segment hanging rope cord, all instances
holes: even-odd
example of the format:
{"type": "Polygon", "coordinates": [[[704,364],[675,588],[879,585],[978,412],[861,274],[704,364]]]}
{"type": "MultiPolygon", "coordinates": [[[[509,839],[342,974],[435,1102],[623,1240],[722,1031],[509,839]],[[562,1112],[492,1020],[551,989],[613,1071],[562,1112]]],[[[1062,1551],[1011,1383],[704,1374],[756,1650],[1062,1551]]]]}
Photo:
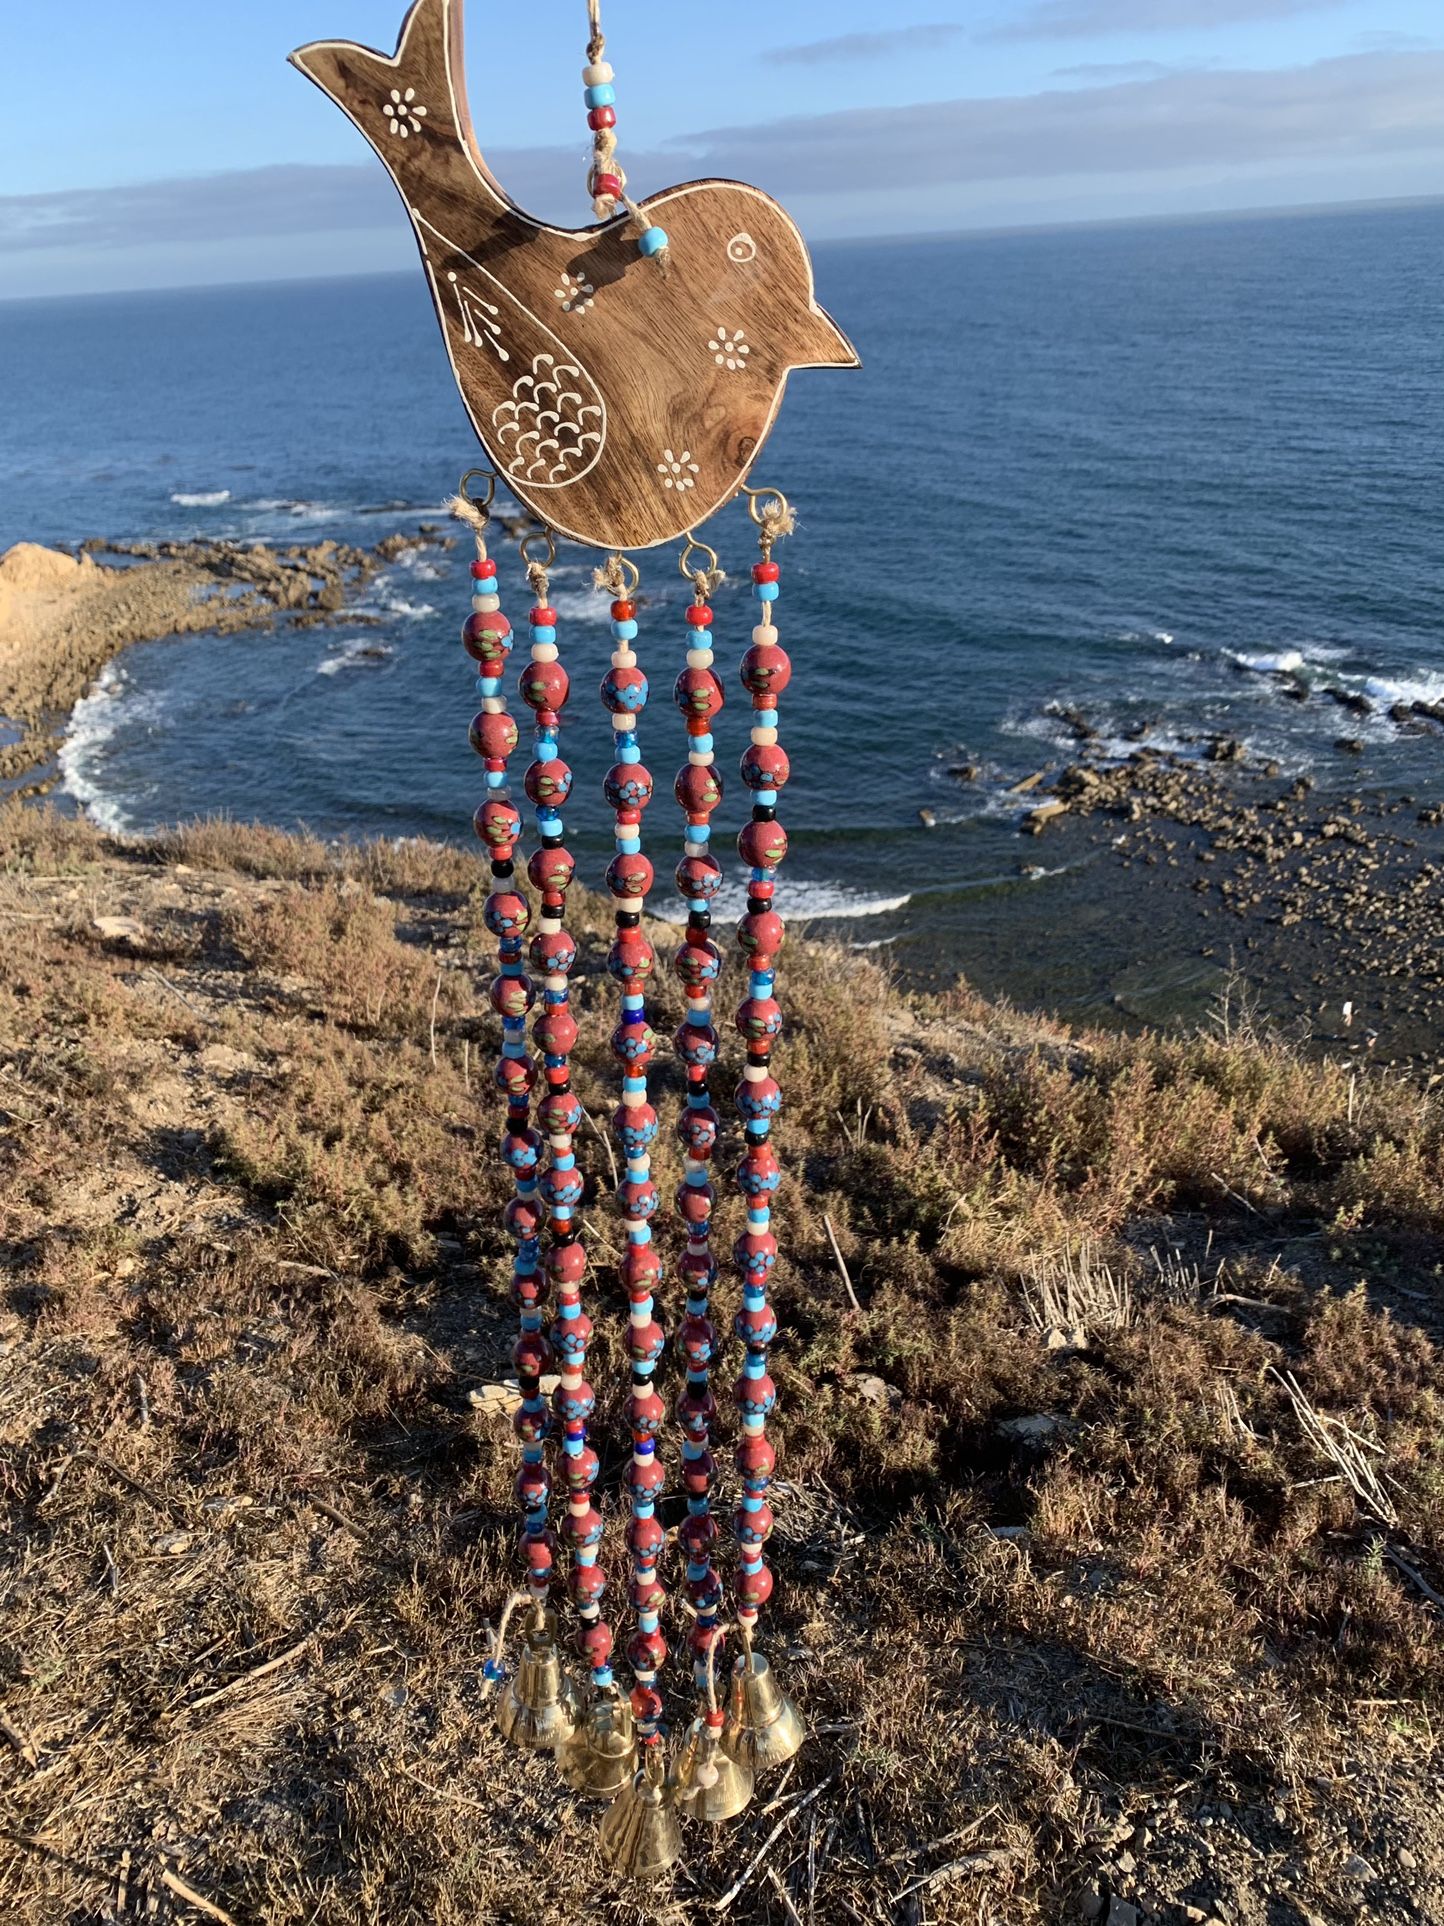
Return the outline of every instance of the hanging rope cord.
{"type": "MultiPolygon", "coordinates": [[[[599,219],[606,219],[615,213],[619,201],[644,234],[654,226],[647,212],[627,194],[627,175],[617,158],[618,142],[615,126],[597,128],[593,134],[593,152],[588,184],[594,210],[599,219]],[[597,193],[597,182],[608,174],[617,182],[619,193],[597,193]]],[[[587,0],[590,35],[587,46],[588,61],[592,67],[599,67],[605,60],[606,39],[601,20],[601,0],[587,0]]],[[[655,257],[665,269],[666,247],[655,257]]]]}

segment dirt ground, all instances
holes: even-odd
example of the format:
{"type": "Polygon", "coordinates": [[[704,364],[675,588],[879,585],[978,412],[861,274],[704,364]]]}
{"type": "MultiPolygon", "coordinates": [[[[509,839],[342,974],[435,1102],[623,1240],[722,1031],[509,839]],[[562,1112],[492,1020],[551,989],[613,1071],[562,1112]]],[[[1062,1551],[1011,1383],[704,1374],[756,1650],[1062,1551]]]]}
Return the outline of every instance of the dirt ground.
{"type": "MultiPolygon", "coordinates": [[[[687,1860],[657,1889],[619,1887],[595,1850],[597,1811],[498,1737],[480,1677],[490,1627],[514,1580],[513,1439],[496,1402],[512,1338],[489,1066],[488,953],[470,856],[417,844],[339,853],[269,832],[212,824],[133,848],[13,806],[0,820],[0,1265],[0,1918],[9,1926],[217,1919],[245,1926],[688,1920],[1312,1926],[1444,1920],[1444,1769],[1437,1740],[1444,1626],[1444,1138],[1436,1099],[1404,1081],[1297,1057],[1235,1008],[1196,1038],[1081,1037],[969,995],[904,1000],[871,963],[795,941],[786,953],[783,1154],[777,1589],[764,1640],[815,1735],[729,1827],[688,1830],[687,1860]]],[[[588,1140],[607,1565],[621,1568],[620,1347],[602,1130],[588,1140]]],[[[579,1093],[603,1131],[612,1103],[601,913],[581,904],[579,1093]]],[[[672,1663],[673,1730],[690,1715],[672,1663]]]]}

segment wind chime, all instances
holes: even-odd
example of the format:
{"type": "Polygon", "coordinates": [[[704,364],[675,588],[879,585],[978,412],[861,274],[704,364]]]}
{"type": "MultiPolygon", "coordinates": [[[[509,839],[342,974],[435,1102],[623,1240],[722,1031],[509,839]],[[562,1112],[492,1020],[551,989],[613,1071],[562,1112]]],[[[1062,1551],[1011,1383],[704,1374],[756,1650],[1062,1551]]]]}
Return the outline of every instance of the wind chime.
{"type": "Polygon", "coordinates": [[[464,646],[479,672],[471,740],[486,773],[474,824],[493,872],[484,914],[499,960],[490,996],[502,1033],[496,1079],[507,1106],[500,1153],[510,1170],[520,1465],[523,1645],[514,1676],[504,1672],[505,1623],[488,1666],[502,1732],[520,1746],[552,1750],[569,1785],[610,1802],[600,1837],[615,1867],[635,1877],[664,1871],[682,1852],[678,1814],[721,1823],[748,1804],[756,1775],[794,1755],[805,1731],[755,1640],[774,1582],[765,1558],[775,1457],[766,1426],[776,1400],[767,1357],[778,1327],[767,1294],[778,1251],[771,1209],[782,1171],[770,1136],[783,1099],[770,1059],[782,1026],[775,973],[784,927],[774,897],[788,842],[776,814],[790,768],[779,734],[779,702],[792,673],[776,622],[781,583],[775,548],[794,520],[782,493],[746,485],[794,367],[856,366],[856,353],[815,300],[807,247],[786,212],[755,187],[695,181],[635,203],[617,157],[615,92],[596,0],[589,0],[585,97],[592,147],[587,183],[597,224],[571,231],[534,220],[509,199],[478,151],[465,98],[459,0],[415,0],[391,58],[345,41],[313,42],[290,57],[361,128],[397,185],[413,225],[457,384],[493,468],[465,476],[456,509],[477,537],[464,646]],[[577,953],[565,916],[575,865],[563,835],[573,776],[560,751],[570,687],[548,584],[558,535],[602,551],[614,651],[600,690],[614,745],[604,788],[616,842],[606,878],[616,920],[607,968],[617,987],[615,1135],[625,1163],[614,1201],[626,1239],[618,1277],[628,1303],[628,1598],[635,1621],[624,1648],[630,1691],[614,1675],[591,1420],[583,1185],[574,1147],[583,1112],[571,1086],[569,984],[577,953]],[[721,1348],[714,1318],[713,1161],[727,1136],[711,1088],[721,1049],[713,1011],[723,956],[711,933],[711,906],[725,879],[711,832],[723,796],[711,725],[724,703],[710,604],[724,574],[694,530],[742,492],[759,535],[752,630],[739,667],[753,722],[740,770],[752,804],[738,840],[747,904],[736,932],[746,987],[735,1018],[747,1050],[734,1101],[744,1228],[733,1249],[740,1287],[734,1452],[741,1483],[731,1587],[719,1572],[715,1445],[726,1424],[712,1386],[721,1348]],[[681,1254],[676,1454],[659,1383],[665,1348],[652,1148],[660,1127],[648,1080],[659,1046],[646,1006],[657,958],[643,923],[655,869],[644,849],[643,819],[655,792],[640,742],[650,683],[640,661],[640,571],[627,553],[680,542],[679,568],[691,587],[674,692],[688,746],[673,788],[683,823],[675,875],[687,922],[672,961],[688,1006],[674,1043],[687,1091],[676,1125],[686,1161],[675,1204],[681,1254]],[[518,696],[533,717],[532,756],[522,784],[535,832],[527,839],[508,769],[521,734],[505,688],[514,639],[485,535],[498,477],[543,527],[520,545],[533,603],[518,696]],[[676,1534],[695,1712],[675,1753],[667,1747],[666,1533],[658,1515],[671,1458],[687,1508],[676,1534]],[[588,1672],[580,1688],[563,1666],[557,1606],[563,1545],[575,1647],[588,1672]],[[536,914],[516,875],[524,840],[536,914]]]}

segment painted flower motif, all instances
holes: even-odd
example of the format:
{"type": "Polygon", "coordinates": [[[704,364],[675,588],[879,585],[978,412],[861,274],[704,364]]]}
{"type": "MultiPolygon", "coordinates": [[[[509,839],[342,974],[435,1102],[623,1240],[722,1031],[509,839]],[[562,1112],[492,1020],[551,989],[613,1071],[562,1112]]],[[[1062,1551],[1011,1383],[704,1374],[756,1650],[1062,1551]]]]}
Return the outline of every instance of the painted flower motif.
{"type": "Polygon", "coordinates": [[[678,454],[668,447],[656,467],[664,488],[681,493],[695,488],[695,478],[699,472],[699,464],[693,460],[690,451],[684,449],[678,454]]]}
{"type": "Polygon", "coordinates": [[[708,341],[708,348],[713,354],[716,365],[735,372],[744,368],[752,346],[746,341],[744,331],[739,329],[731,333],[725,328],[717,328],[716,337],[708,341]]]}
{"type": "Polygon", "coordinates": [[[563,313],[583,314],[591,308],[595,291],[594,286],[580,278],[565,272],[561,274],[560,284],[554,291],[554,296],[560,302],[563,313]]]}
{"type": "Polygon", "coordinates": [[[414,87],[407,87],[403,92],[396,88],[391,89],[389,100],[383,104],[383,110],[387,118],[390,132],[406,140],[412,132],[421,132],[422,120],[428,111],[425,105],[416,102],[414,87]]]}

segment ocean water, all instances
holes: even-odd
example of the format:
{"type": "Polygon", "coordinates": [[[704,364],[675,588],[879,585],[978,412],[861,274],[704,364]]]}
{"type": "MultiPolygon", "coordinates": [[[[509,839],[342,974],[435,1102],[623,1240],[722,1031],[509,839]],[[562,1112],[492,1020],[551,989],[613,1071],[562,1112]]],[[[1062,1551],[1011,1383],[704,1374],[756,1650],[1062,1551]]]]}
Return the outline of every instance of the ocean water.
{"type": "MultiPolygon", "coordinates": [[[[783,549],[782,626],[796,668],[782,713],[794,773],[783,811],[794,841],[786,888],[795,913],[833,918],[853,943],[886,946],[904,967],[950,963],[1006,983],[1010,949],[1057,950],[1056,922],[1083,900],[1042,844],[1020,843],[1008,783],[1069,753],[1057,707],[1077,706],[1122,753],[1143,740],[1192,752],[1221,732],[1329,787],[1392,787],[1438,798],[1444,738],[1391,720],[1391,704],[1444,699],[1444,205],[1433,207],[818,248],[818,291],[860,347],[862,371],[799,373],[755,479],[779,484],[799,506],[800,531],[783,549]],[[1287,698],[1292,680],[1370,698],[1371,715],[1287,698]],[[1362,758],[1335,752],[1339,734],[1363,738],[1362,758]]],[[[369,542],[431,516],[476,456],[418,274],[407,277],[0,305],[0,541],[199,535],[369,542]]],[[[371,584],[361,606],[375,624],[150,643],[116,661],[76,712],[62,762],[65,790],[105,825],[131,830],[210,811],[336,833],[465,837],[480,773],[466,745],[472,674],[456,638],[467,608],[466,539],[450,552],[413,552],[371,584]]],[[[607,855],[599,780],[609,734],[594,695],[608,636],[586,555],[566,550],[554,580],[574,689],[564,748],[579,776],[568,828],[598,875],[607,855]]],[[[685,589],[669,550],[642,557],[647,605],[641,647],[654,687],[642,741],[660,788],[648,825],[659,855],[680,841],[668,788],[684,744],[669,685],[682,660],[685,589]]],[[[747,641],[752,530],[735,506],[706,531],[736,579],[718,594],[718,653],[734,697],[717,724],[721,766],[731,774],[747,723],[734,665],[747,641]]],[[[503,563],[514,618],[527,606],[519,565],[503,563]]],[[[735,779],[718,823],[742,820],[742,787],[735,779]]]]}

